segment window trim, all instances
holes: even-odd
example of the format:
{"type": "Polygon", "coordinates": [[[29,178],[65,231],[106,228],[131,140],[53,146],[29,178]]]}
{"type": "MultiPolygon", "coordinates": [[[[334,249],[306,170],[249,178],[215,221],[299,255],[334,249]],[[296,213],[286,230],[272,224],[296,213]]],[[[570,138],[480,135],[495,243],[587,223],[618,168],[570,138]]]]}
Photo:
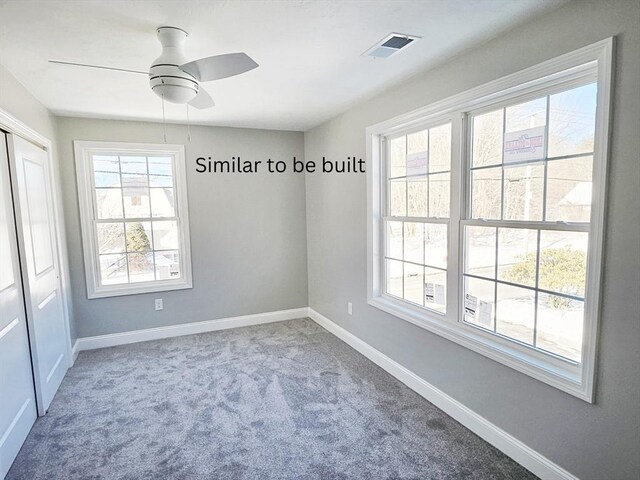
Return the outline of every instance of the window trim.
{"type": "Polygon", "coordinates": [[[190,240],[185,157],[184,145],[89,141],[76,141],[74,147],[76,172],[87,294],[89,299],[186,289],[193,288],[190,240]],[[144,282],[109,285],[100,285],[100,274],[96,233],[93,227],[95,211],[94,198],[94,179],[90,165],[91,155],[97,154],[170,155],[174,158],[174,191],[180,241],[179,250],[181,258],[182,277],[178,279],[158,280],[144,282]]]}
{"type": "Polygon", "coordinates": [[[614,38],[610,37],[601,41],[434,103],[371,126],[366,129],[367,182],[367,304],[414,324],[590,403],[595,402],[595,377],[603,266],[607,172],[614,38]],[[466,164],[468,153],[464,149],[469,146],[466,114],[517,96],[527,96],[539,89],[547,90],[554,85],[568,85],[593,71],[598,84],[595,137],[592,207],[589,238],[588,276],[585,295],[585,320],[583,334],[583,358],[581,364],[532,349],[460,321],[460,286],[463,279],[460,266],[463,256],[461,236],[461,213],[466,206],[467,180],[466,164]],[[452,119],[452,154],[450,221],[449,277],[454,277],[454,290],[448,289],[447,315],[435,315],[421,307],[397,300],[384,293],[383,263],[384,215],[383,194],[385,188],[383,138],[426,124],[433,123],[448,116],[452,119]]]}

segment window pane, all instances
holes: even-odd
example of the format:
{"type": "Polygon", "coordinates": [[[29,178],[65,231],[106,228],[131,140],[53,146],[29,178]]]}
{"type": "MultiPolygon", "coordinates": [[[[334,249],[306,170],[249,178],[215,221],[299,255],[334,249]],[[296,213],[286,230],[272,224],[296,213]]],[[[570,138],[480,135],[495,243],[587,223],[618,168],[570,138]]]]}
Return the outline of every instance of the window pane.
{"type": "Polygon", "coordinates": [[[403,266],[402,262],[394,260],[386,260],[386,292],[397,297],[402,298],[403,294],[403,266]]]}
{"type": "Polygon", "coordinates": [[[539,164],[535,165],[513,166],[504,169],[504,220],[538,221],[542,220],[544,177],[544,166],[539,164]]]}
{"type": "Polygon", "coordinates": [[[146,218],[150,217],[149,189],[145,187],[141,187],[139,188],[123,188],[123,197],[125,217],[128,218],[146,218]]]}
{"type": "Polygon", "coordinates": [[[175,278],[179,278],[181,274],[180,272],[179,251],[164,251],[162,252],[155,252],[155,258],[156,280],[162,280],[175,278]]]}
{"type": "Polygon", "coordinates": [[[153,245],[151,231],[151,226],[150,222],[131,222],[125,224],[126,238],[126,243],[127,251],[130,252],[149,251],[153,249],[153,245]]]}
{"type": "Polygon", "coordinates": [[[593,157],[580,157],[547,162],[547,196],[546,217],[547,221],[590,222],[591,206],[593,157]]]}
{"type": "Polygon", "coordinates": [[[110,188],[106,189],[102,188],[96,188],[96,199],[97,219],[123,218],[122,190],[118,188],[110,188]]]}
{"type": "Polygon", "coordinates": [[[153,252],[146,253],[138,253],[128,254],[129,279],[131,283],[138,282],[151,281],[155,280],[153,256],[153,252]]]}
{"type": "Polygon", "coordinates": [[[423,264],[424,258],[423,223],[404,222],[404,260],[416,263],[423,264]]]}
{"type": "Polygon", "coordinates": [[[448,226],[444,224],[424,224],[425,236],[424,240],[425,250],[425,264],[431,266],[447,269],[447,250],[448,240],[447,236],[448,226]]]}
{"type": "Polygon", "coordinates": [[[179,248],[179,243],[177,223],[176,221],[153,221],[153,228],[154,250],[173,250],[179,248]]]}
{"type": "Polygon", "coordinates": [[[520,131],[535,127],[544,126],[546,123],[546,97],[542,97],[534,100],[514,105],[506,108],[505,131],[510,132],[520,131]]]}
{"type": "Polygon", "coordinates": [[[498,255],[498,279],[527,286],[535,287],[537,262],[537,230],[523,229],[499,228],[498,255]]]}
{"type": "Polygon", "coordinates": [[[450,173],[442,173],[429,175],[429,217],[449,217],[450,191],[450,173]]]}
{"type": "Polygon", "coordinates": [[[472,218],[501,219],[501,210],[502,170],[501,166],[496,168],[492,168],[476,170],[472,170],[472,218]]]}
{"type": "Polygon", "coordinates": [[[101,285],[107,285],[128,283],[127,268],[127,259],[125,254],[115,255],[111,255],[100,255],[99,258],[100,265],[101,285]]]}
{"type": "Polygon", "coordinates": [[[406,138],[405,136],[393,139],[390,142],[390,177],[398,177],[406,175],[406,138]]]}
{"type": "Polygon", "coordinates": [[[95,171],[94,174],[95,183],[95,187],[120,187],[120,174],[116,172],[103,172],[95,171]]]}
{"type": "Polygon", "coordinates": [[[492,227],[466,227],[466,256],[465,273],[491,278],[495,278],[496,246],[496,228],[492,227]]]}
{"type": "Polygon", "coordinates": [[[113,156],[93,155],[93,166],[94,172],[112,172],[119,173],[119,161],[117,156],[113,156]]]}
{"type": "Polygon", "coordinates": [[[444,171],[449,171],[451,168],[451,124],[447,124],[429,129],[429,172],[434,173],[444,171]]]}
{"type": "Polygon", "coordinates": [[[120,167],[122,173],[132,173],[147,174],[147,166],[146,157],[130,156],[120,156],[120,167]]]}
{"type": "Polygon", "coordinates": [[[421,305],[423,305],[423,287],[424,279],[423,275],[424,267],[406,263],[404,263],[404,294],[403,298],[408,301],[421,305]]]}
{"type": "Polygon", "coordinates": [[[496,331],[501,334],[528,344],[533,344],[535,309],[535,291],[527,289],[501,284],[497,284],[496,331]]]}
{"type": "Polygon", "coordinates": [[[594,147],[595,118],[597,98],[597,84],[594,83],[550,96],[549,141],[548,157],[571,155],[593,152],[594,147]]]}
{"type": "Polygon", "coordinates": [[[406,216],[406,182],[403,178],[402,180],[394,180],[390,181],[390,199],[389,197],[390,205],[390,216],[406,216]]]}
{"type": "Polygon", "coordinates": [[[428,130],[414,133],[407,136],[407,175],[423,175],[428,173],[429,153],[428,138],[429,140],[428,130]]]}
{"type": "Polygon", "coordinates": [[[173,177],[169,175],[149,175],[149,185],[152,187],[173,187],[173,177]]]}
{"type": "Polygon", "coordinates": [[[537,347],[549,351],[578,362],[581,360],[584,308],[584,302],[563,297],[540,293],[538,300],[537,335],[536,341],[537,347]]]}
{"type": "Polygon", "coordinates": [[[541,247],[539,263],[539,288],[555,292],[584,297],[586,278],[586,268],[588,241],[588,232],[541,231],[540,243],[541,247]]]}
{"type": "Polygon", "coordinates": [[[489,113],[473,117],[473,159],[472,163],[473,167],[498,164],[502,164],[503,126],[503,110],[501,109],[489,113]]]}
{"type": "Polygon", "coordinates": [[[175,216],[173,188],[150,188],[151,200],[152,217],[171,217],[175,216]]]}
{"type": "Polygon", "coordinates": [[[403,226],[402,222],[391,222],[387,222],[387,245],[386,256],[402,260],[403,256],[403,226]]]}
{"type": "Polygon", "coordinates": [[[507,165],[518,162],[545,160],[546,130],[546,97],[514,105],[506,109],[503,164],[507,165]]]}
{"type": "Polygon", "coordinates": [[[130,174],[122,173],[122,183],[123,187],[128,187],[132,188],[141,187],[148,187],[148,178],[146,174],[130,174]]]}
{"type": "Polygon", "coordinates": [[[417,153],[429,151],[429,130],[424,130],[407,135],[407,151],[408,155],[417,153]]]}
{"type": "Polygon", "coordinates": [[[152,175],[172,176],[172,157],[148,157],[148,164],[149,174],[152,175]]]}
{"type": "Polygon", "coordinates": [[[111,253],[118,253],[125,252],[125,245],[124,224],[120,223],[98,223],[96,226],[97,230],[98,250],[100,254],[111,253]]]}
{"type": "Polygon", "coordinates": [[[428,217],[428,182],[427,177],[422,177],[420,178],[414,178],[408,179],[407,186],[408,184],[408,215],[418,217],[428,217]]]}
{"type": "Polygon", "coordinates": [[[493,330],[494,326],[494,306],[495,282],[467,277],[465,277],[464,320],[469,323],[493,330]]]}
{"type": "Polygon", "coordinates": [[[446,313],[446,272],[441,270],[434,269],[426,267],[424,270],[424,278],[425,306],[442,313],[446,313]]]}

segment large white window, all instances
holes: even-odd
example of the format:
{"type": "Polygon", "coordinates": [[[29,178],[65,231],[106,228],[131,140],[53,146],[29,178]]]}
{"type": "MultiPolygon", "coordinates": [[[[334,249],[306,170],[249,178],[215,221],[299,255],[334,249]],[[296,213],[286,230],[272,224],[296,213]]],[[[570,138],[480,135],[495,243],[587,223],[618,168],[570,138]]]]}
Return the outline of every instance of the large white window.
{"type": "Polygon", "coordinates": [[[88,297],[92,298],[188,288],[192,286],[186,182],[183,146],[176,145],[125,144],[121,143],[74,141],[88,297]]]}
{"type": "Polygon", "coordinates": [[[367,129],[369,190],[369,303],[586,400],[592,402],[603,238],[612,40],[607,40],[367,129]]]}

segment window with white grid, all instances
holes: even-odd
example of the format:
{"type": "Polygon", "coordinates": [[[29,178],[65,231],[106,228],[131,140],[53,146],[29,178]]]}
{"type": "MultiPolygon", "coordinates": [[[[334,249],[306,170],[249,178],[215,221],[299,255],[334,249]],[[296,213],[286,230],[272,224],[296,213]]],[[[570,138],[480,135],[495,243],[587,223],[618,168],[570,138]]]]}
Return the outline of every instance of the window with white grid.
{"type": "Polygon", "coordinates": [[[468,116],[471,135],[468,174],[470,189],[467,206],[468,220],[464,220],[464,321],[516,341],[576,362],[581,362],[583,322],[591,209],[594,142],[597,95],[597,83],[587,77],[584,84],[551,88],[551,92],[521,101],[493,106],[468,116]]]}
{"type": "Polygon", "coordinates": [[[387,157],[387,213],[384,219],[384,229],[386,237],[385,260],[385,290],[388,294],[440,313],[446,313],[447,256],[450,197],[451,147],[451,123],[444,123],[386,139],[387,157]]]}
{"type": "Polygon", "coordinates": [[[188,238],[188,214],[186,206],[186,182],[184,176],[184,160],[182,147],[161,145],[129,145],[100,142],[76,142],[76,150],[85,256],[88,260],[87,281],[90,297],[129,294],[189,287],[191,283],[188,238]]]}
{"type": "Polygon", "coordinates": [[[601,283],[613,40],[609,39],[368,128],[368,303],[585,400],[593,401],[595,363],[601,283]]]}

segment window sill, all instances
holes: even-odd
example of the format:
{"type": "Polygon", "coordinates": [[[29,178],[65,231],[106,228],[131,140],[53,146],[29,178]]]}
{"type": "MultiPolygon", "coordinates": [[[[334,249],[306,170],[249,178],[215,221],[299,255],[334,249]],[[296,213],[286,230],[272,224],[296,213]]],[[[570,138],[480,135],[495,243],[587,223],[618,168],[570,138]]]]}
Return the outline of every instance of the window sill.
{"type": "Polygon", "coordinates": [[[368,304],[388,313],[472,350],[482,355],[588,402],[593,404],[593,396],[590,386],[583,381],[583,370],[582,365],[545,353],[481,330],[419,307],[383,295],[369,298],[368,304]]]}
{"type": "Polygon", "coordinates": [[[104,286],[96,288],[96,290],[88,293],[88,299],[105,298],[117,296],[122,296],[139,294],[160,292],[187,289],[193,288],[192,282],[182,279],[177,280],[172,280],[148,282],[143,282],[136,284],[125,284],[104,286]]]}

